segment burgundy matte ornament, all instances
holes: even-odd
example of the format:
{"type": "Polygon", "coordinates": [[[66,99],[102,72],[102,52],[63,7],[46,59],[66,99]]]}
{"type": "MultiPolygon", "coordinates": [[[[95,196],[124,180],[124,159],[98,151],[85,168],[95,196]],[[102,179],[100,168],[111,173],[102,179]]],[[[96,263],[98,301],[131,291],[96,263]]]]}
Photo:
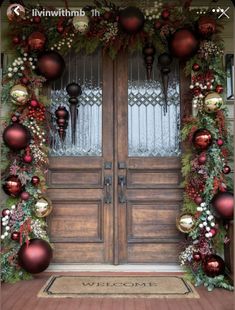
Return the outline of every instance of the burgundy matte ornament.
{"type": "Polygon", "coordinates": [[[26,163],[31,163],[33,159],[33,157],[29,154],[31,153],[26,153],[23,157],[23,161],[26,163]]]}
{"type": "Polygon", "coordinates": [[[49,265],[52,258],[52,249],[48,242],[45,241],[41,239],[30,239],[28,245],[25,243],[22,245],[18,253],[18,262],[21,267],[28,272],[32,274],[43,272],[49,265]]]}
{"type": "Polygon", "coordinates": [[[22,149],[26,148],[30,141],[31,137],[29,130],[24,125],[16,123],[13,124],[6,127],[3,133],[3,140],[6,145],[12,150],[14,151],[18,151],[22,149]]]}
{"type": "Polygon", "coordinates": [[[203,201],[203,200],[201,196],[197,196],[195,199],[195,203],[198,205],[200,205],[203,201]]]}
{"type": "Polygon", "coordinates": [[[172,61],[172,59],[171,55],[165,52],[165,53],[160,54],[158,58],[158,63],[160,67],[161,71],[161,75],[163,88],[164,100],[164,114],[167,112],[168,90],[169,77],[170,69],[170,65],[172,61]]]}
{"type": "Polygon", "coordinates": [[[34,16],[33,18],[33,22],[37,24],[39,24],[41,21],[41,17],[39,16],[34,16]]]}
{"type": "Polygon", "coordinates": [[[15,44],[19,44],[20,42],[20,38],[18,36],[14,36],[16,37],[13,37],[12,42],[15,44]]]}
{"type": "Polygon", "coordinates": [[[193,255],[193,260],[196,262],[200,262],[202,259],[200,252],[194,252],[193,255]]]}
{"type": "Polygon", "coordinates": [[[64,31],[64,27],[62,25],[58,25],[57,28],[58,33],[62,34],[64,31]]]}
{"type": "Polygon", "coordinates": [[[10,210],[8,209],[3,209],[2,212],[2,216],[5,217],[5,216],[10,214],[10,210]]]}
{"type": "Polygon", "coordinates": [[[21,83],[26,86],[27,85],[29,84],[29,79],[26,77],[22,77],[20,80],[21,83]]]}
{"type": "Polygon", "coordinates": [[[198,41],[192,32],[192,31],[183,28],[178,30],[174,33],[170,43],[170,49],[171,51],[174,56],[182,59],[187,58],[191,56],[197,51],[198,47],[198,41]]]}
{"type": "Polygon", "coordinates": [[[140,9],[136,7],[127,7],[120,12],[119,18],[119,22],[121,29],[130,34],[133,34],[138,32],[141,31],[144,25],[144,21],[145,21],[144,15],[140,9]]]}
{"type": "Polygon", "coordinates": [[[37,176],[33,176],[31,180],[31,183],[35,186],[37,186],[39,184],[40,180],[41,179],[37,176]]]}
{"type": "Polygon", "coordinates": [[[217,141],[217,145],[220,146],[222,146],[224,143],[222,139],[220,137],[217,141]]]}
{"type": "Polygon", "coordinates": [[[212,136],[210,132],[206,129],[200,129],[196,130],[193,136],[193,140],[192,141],[195,148],[202,150],[206,150],[212,143],[212,136]]]}
{"type": "Polygon", "coordinates": [[[46,40],[46,36],[41,32],[37,31],[30,34],[30,36],[28,38],[28,44],[31,50],[38,51],[43,50],[46,40]]]}
{"type": "Polygon", "coordinates": [[[234,208],[234,197],[232,193],[228,192],[219,192],[214,196],[212,200],[212,204],[215,209],[220,216],[224,219],[231,219],[233,218],[234,208]]]}
{"type": "Polygon", "coordinates": [[[204,37],[208,37],[215,33],[216,29],[216,21],[214,17],[210,15],[203,15],[205,16],[201,16],[198,21],[198,29],[200,34],[204,37]]]}
{"type": "Polygon", "coordinates": [[[225,264],[223,259],[219,256],[215,254],[211,254],[206,256],[203,261],[202,267],[205,273],[208,277],[215,277],[221,275],[223,275],[225,272],[225,264]]]}
{"type": "Polygon", "coordinates": [[[13,241],[17,241],[17,243],[20,239],[20,233],[16,231],[14,231],[13,233],[12,231],[11,238],[13,241]]]}
{"type": "Polygon", "coordinates": [[[49,51],[42,53],[38,58],[38,67],[39,73],[43,76],[48,80],[52,81],[57,79],[62,75],[65,68],[65,63],[63,57],[58,53],[54,51],[49,51]]]}
{"type": "Polygon", "coordinates": [[[192,70],[196,72],[200,70],[200,65],[196,63],[194,65],[193,63],[192,70]]]}
{"type": "Polygon", "coordinates": [[[37,100],[33,99],[30,101],[30,106],[34,108],[36,108],[39,104],[37,100]]]}
{"type": "Polygon", "coordinates": [[[221,86],[220,84],[216,86],[215,91],[219,94],[223,93],[224,90],[222,84],[221,86]]]}
{"type": "Polygon", "coordinates": [[[66,108],[62,106],[59,106],[55,112],[56,117],[57,119],[56,121],[59,128],[58,131],[59,135],[61,140],[64,141],[66,135],[66,131],[68,124],[69,113],[68,112],[66,108]]]}
{"type": "Polygon", "coordinates": [[[231,172],[231,168],[227,165],[226,164],[223,168],[223,170],[222,170],[224,174],[229,174],[231,172]]]}
{"type": "Polygon", "coordinates": [[[198,163],[201,165],[205,164],[207,159],[206,154],[204,154],[204,153],[200,155],[198,159],[198,163]]]}
{"type": "Polygon", "coordinates": [[[144,46],[143,51],[143,53],[145,61],[146,68],[147,72],[147,80],[151,80],[152,76],[152,68],[154,60],[154,56],[156,51],[155,48],[152,43],[148,43],[144,46]]]}
{"type": "Polygon", "coordinates": [[[28,192],[24,191],[25,192],[22,192],[20,196],[22,200],[27,201],[29,199],[30,195],[28,192]]]}
{"type": "Polygon", "coordinates": [[[18,197],[22,191],[22,185],[20,180],[17,175],[12,175],[8,177],[3,184],[3,189],[6,194],[13,197],[18,197]]]}

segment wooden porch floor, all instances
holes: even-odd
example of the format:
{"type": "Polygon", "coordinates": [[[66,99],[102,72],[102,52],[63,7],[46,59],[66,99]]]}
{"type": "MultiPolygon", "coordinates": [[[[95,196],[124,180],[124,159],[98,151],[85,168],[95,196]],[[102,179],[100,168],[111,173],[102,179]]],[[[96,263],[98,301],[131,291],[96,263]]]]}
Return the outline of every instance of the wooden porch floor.
{"type": "MultiPolygon", "coordinates": [[[[28,281],[24,281],[14,284],[2,284],[1,291],[1,309],[4,310],[60,310],[230,310],[234,309],[234,293],[221,289],[217,289],[209,293],[202,287],[197,289],[201,299],[122,299],[100,298],[63,299],[59,298],[38,298],[37,294],[40,289],[45,283],[51,274],[47,273],[43,273],[35,277],[35,279],[28,281]]],[[[129,273],[125,272],[124,275],[136,275],[136,273],[129,273]]],[[[101,273],[105,275],[110,275],[110,273],[101,273]]],[[[87,275],[89,273],[82,273],[83,275],[87,275]]],[[[151,273],[151,275],[158,275],[155,273],[151,273]]],[[[143,274],[147,274],[145,273],[138,273],[138,275],[143,274]]]]}

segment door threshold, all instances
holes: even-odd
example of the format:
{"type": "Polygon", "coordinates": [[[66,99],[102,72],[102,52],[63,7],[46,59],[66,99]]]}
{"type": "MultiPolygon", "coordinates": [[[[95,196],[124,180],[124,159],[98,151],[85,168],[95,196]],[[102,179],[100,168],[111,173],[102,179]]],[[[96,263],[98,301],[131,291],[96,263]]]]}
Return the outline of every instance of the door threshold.
{"type": "Polygon", "coordinates": [[[182,267],[180,265],[176,264],[129,264],[117,265],[95,264],[50,264],[50,265],[46,271],[49,272],[175,272],[179,273],[178,272],[182,273],[183,271],[182,267]]]}

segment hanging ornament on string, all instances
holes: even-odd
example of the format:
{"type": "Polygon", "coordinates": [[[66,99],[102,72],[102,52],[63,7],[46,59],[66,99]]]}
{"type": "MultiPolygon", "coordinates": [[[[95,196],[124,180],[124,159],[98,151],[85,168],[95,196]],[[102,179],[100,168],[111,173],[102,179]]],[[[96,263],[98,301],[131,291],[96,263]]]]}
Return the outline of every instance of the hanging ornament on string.
{"type": "Polygon", "coordinates": [[[212,136],[210,132],[206,129],[200,129],[196,130],[193,136],[192,142],[193,142],[194,147],[200,150],[205,150],[210,147],[210,146],[212,143],[212,136]]]}
{"type": "Polygon", "coordinates": [[[146,67],[147,75],[147,80],[151,80],[152,78],[152,68],[154,60],[154,56],[156,51],[155,48],[151,42],[150,42],[146,44],[143,49],[143,53],[146,67]]]}
{"type": "Polygon", "coordinates": [[[163,90],[165,104],[164,107],[164,113],[165,115],[167,111],[167,107],[168,97],[167,98],[168,91],[168,86],[169,80],[170,66],[172,62],[172,58],[170,54],[166,53],[162,53],[158,58],[158,63],[160,67],[162,80],[163,90]]]}
{"type": "Polygon", "coordinates": [[[68,112],[66,108],[62,106],[59,106],[55,112],[56,117],[56,121],[59,128],[58,131],[61,141],[64,141],[66,136],[66,130],[68,126],[69,113],[68,112]]]}
{"type": "Polygon", "coordinates": [[[136,7],[127,7],[120,12],[119,19],[119,24],[121,29],[126,32],[130,34],[134,34],[142,30],[144,25],[145,20],[144,15],[140,9],[136,7]]]}

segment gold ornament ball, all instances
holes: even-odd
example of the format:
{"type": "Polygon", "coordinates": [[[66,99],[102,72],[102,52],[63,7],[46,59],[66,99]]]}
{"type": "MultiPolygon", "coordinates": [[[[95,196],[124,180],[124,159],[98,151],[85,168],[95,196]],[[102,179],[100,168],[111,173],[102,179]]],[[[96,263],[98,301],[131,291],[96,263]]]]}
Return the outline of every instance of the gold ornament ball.
{"type": "Polygon", "coordinates": [[[221,96],[217,93],[215,92],[211,92],[205,97],[204,104],[205,111],[208,113],[211,113],[216,112],[221,109],[221,108],[223,104],[223,100],[221,96]]]}
{"type": "Polygon", "coordinates": [[[78,31],[82,33],[85,33],[86,32],[88,28],[89,20],[87,16],[76,16],[74,17],[73,18],[73,25],[76,31],[78,31]]]}
{"type": "Polygon", "coordinates": [[[183,232],[184,233],[190,233],[193,229],[195,225],[195,218],[190,214],[181,214],[176,220],[176,225],[179,231],[183,232]]]}
{"type": "Polygon", "coordinates": [[[52,204],[51,200],[47,197],[45,196],[41,196],[38,200],[35,205],[35,212],[37,216],[41,218],[46,217],[52,212],[52,204]]]}
{"type": "Polygon", "coordinates": [[[22,85],[18,84],[14,86],[13,86],[10,92],[10,95],[13,102],[19,105],[22,105],[26,103],[29,97],[29,95],[26,87],[22,85]]]}

